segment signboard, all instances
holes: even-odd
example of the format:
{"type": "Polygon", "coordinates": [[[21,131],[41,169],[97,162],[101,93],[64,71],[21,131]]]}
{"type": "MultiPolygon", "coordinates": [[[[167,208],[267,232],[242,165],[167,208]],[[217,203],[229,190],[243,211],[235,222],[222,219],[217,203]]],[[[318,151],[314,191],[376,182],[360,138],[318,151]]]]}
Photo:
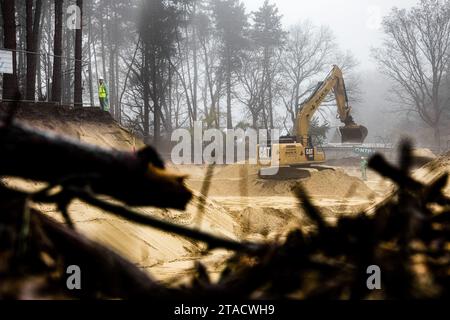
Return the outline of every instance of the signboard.
{"type": "Polygon", "coordinates": [[[4,50],[0,50],[0,73],[9,74],[13,74],[13,53],[12,51],[4,50]]]}
{"type": "Polygon", "coordinates": [[[377,152],[374,149],[365,147],[355,147],[353,150],[353,152],[359,155],[364,155],[369,156],[374,154],[377,152]]]}

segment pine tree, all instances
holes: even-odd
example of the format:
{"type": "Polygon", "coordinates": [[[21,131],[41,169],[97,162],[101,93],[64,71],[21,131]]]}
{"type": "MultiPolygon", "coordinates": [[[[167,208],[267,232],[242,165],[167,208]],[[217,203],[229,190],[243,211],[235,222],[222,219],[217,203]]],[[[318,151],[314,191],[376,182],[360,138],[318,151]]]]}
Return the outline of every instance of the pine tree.
{"type": "Polygon", "coordinates": [[[268,117],[268,125],[270,128],[274,128],[273,102],[273,84],[275,72],[274,65],[275,50],[283,45],[285,34],[283,30],[281,21],[282,17],[279,13],[278,9],[275,4],[270,4],[268,0],[266,0],[261,8],[257,11],[253,13],[253,23],[251,31],[251,36],[256,49],[262,51],[262,58],[261,65],[263,68],[263,78],[260,97],[261,108],[264,112],[265,117],[268,117]]]}
{"type": "Polygon", "coordinates": [[[227,129],[233,129],[231,101],[232,99],[233,76],[236,70],[240,68],[242,56],[245,48],[248,46],[248,17],[245,12],[245,8],[243,4],[237,0],[227,0],[223,1],[216,1],[213,3],[216,22],[216,30],[221,42],[221,46],[222,66],[225,73],[225,77],[227,101],[227,129]]]}

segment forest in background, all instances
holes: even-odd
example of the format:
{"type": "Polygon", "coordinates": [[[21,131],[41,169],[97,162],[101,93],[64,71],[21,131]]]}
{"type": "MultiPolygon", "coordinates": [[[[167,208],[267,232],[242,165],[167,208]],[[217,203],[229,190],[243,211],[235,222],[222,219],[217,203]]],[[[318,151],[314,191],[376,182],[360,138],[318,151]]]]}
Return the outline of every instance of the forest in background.
{"type": "MultiPolygon", "coordinates": [[[[178,128],[192,128],[195,121],[203,121],[205,128],[280,128],[285,133],[291,132],[300,104],[326,75],[333,63],[343,68],[351,103],[358,106],[357,115],[364,115],[366,105],[375,103],[364,101],[361,86],[363,75],[358,70],[358,62],[351,53],[337,43],[333,30],[326,26],[317,26],[305,20],[289,27],[282,26],[282,16],[274,3],[266,0],[258,10],[249,13],[240,0],[95,0],[91,1],[37,0],[2,1],[1,6],[2,47],[17,50],[15,74],[3,76],[3,99],[13,98],[17,88],[24,99],[55,102],[67,105],[98,105],[97,84],[100,77],[105,77],[109,91],[110,112],[117,121],[148,141],[157,144],[178,128]],[[69,26],[77,24],[77,17],[80,21],[78,30],[69,26]]],[[[381,72],[393,83],[387,103],[398,106],[397,110],[404,111],[402,116],[392,116],[402,122],[407,115],[433,129],[437,145],[449,115],[449,52],[450,18],[448,1],[422,0],[411,10],[393,9],[382,24],[386,39],[382,47],[373,50],[381,72]]],[[[326,130],[336,111],[325,107],[315,122],[326,130]]],[[[386,113],[377,105],[371,114],[386,113]]],[[[383,127],[382,123],[368,125],[383,127]]],[[[332,106],[331,96],[327,105],[332,106]]]]}

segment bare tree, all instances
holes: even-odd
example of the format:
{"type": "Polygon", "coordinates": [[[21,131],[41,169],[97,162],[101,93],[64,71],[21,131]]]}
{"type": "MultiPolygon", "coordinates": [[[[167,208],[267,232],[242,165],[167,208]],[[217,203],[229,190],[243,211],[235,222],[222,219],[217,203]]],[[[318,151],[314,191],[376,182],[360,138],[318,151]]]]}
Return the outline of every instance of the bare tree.
{"type": "Polygon", "coordinates": [[[409,10],[394,8],[389,16],[385,17],[383,24],[385,36],[384,43],[381,48],[374,50],[374,55],[382,72],[392,79],[396,86],[391,90],[396,100],[403,110],[413,111],[418,114],[419,118],[434,130],[435,145],[440,149],[440,128],[443,112],[450,102],[449,97],[443,94],[444,86],[448,86],[448,71],[450,59],[450,2],[438,0],[423,0],[416,6],[409,10]]]}
{"type": "Polygon", "coordinates": [[[262,127],[260,123],[265,103],[266,103],[265,99],[267,96],[263,94],[266,90],[265,86],[268,82],[264,81],[264,76],[266,69],[262,68],[259,62],[260,57],[257,57],[260,53],[252,51],[249,51],[246,56],[242,61],[242,66],[237,73],[240,86],[238,91],[237,89],[235,95],[239,101],[245,105],[251,116],[252,122],[251,121],[252,127],[256,129],[262,127]]]}
{"type": "Polygon", "coordinates": [[[290,28],[286,45],[282,59],[282,78],[284,90],[280,92],[281,98],[288,114],[294,126],[301,102],[311,92],[307,89],[315,86],[317,80],[317,76],[323,74],[326,69],[333,63],[333,58],[336,48],[334,41],[334,37],[330,29],[325,27],[316,28],[311,23],[301,23],[290,28]]]}
{"type": "Polygon", "coordinates": [[[236,70],[240,69],[241,60],[244,49],[248,41],[246,37],[248,26],[248,17],[245,11],[244,5],[238,0],[225,0],[221,1],[214,1],[214,13],[216,25],[216,30],[220,39],[221,45],[222,64],[225,76],[226,100],[227,112],[227,129],[233,129],[232,112],[232,96],[233,82],[236,70]]]}
{"type": "Polygon", "coordinates": [[[214,32],[212,22],[207,11],[199,13],[196,19],[197,33],[199,40],[200,48],[203,64],[203,69],[205,80],[205,84],[202,94],[205,106],[204,114],[208,128],[214,125],[218,129],[220,126],[220,117],[219,102],[223,87],[223,78],[222,70],[220,67],[220,53],[218,40],[214,36],[214,32]],[[208,108],[208,100],[209,102],[209,111],[208,108]]]}

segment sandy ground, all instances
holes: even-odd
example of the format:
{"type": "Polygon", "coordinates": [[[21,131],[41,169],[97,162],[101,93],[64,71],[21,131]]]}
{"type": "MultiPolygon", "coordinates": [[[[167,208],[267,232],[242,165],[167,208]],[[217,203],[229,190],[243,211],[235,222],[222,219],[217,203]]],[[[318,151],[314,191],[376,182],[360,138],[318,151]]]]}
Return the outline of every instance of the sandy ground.
{"type": "MultiPolygon", "coordinates": [[[[245,239],[255,241],[273,241],[282,238],[292,228],[302,228],[306,231],[313,227],[302,212],[297,199],[292,192],[292,188],[300,183],[316,205],[320,207],[324,218],[331,223],[340,215],[352,215],[372,206],[393,191],[393,185],[373,172],[368,171],[368,181],[361,181],[358,166],[335,167],[330,170],[309,172],[304,179],[282,181],[262,180],[257,177],[258,168],[254,166],[235,165],[215,167],[210,182],[210,189],[204,190],[205,178],[207,170],[206,166],[178,166],[173,168],[189,175],[187,184],[195,193],[194,199],[185,212],[147,208],[137,208],[142,212],[173,222],[232,239],[245,239]],[[199,204],[202,197],[206,198],[203,212],[199,213],[199,204]]],[[[195,261],[202,261],[214,276],[218,276],[221,270],[221,263],[231,254],[223,250],[217,250],[205,255],[205,245],[171,234],[129,223],[100,210],[79,202],[74,202],[69,209],[78,229],[84,234],[109,246],[152,274],[157,279],[173,284],[185,280],[187,275],[191,274],[195,261]]],[[[52,115],[45,120],[39,117],[27,117],[23,119],[30,125],[68,135],[83,142],[90,143],[105,147],[130,151],[143,145],[137,140],[127,131],[119,126],[107,116],[101,114],[101,121],[89,116],[78,119],[69,118],[65,115],[52,115]]],[[[24,189],[37,189],[40,185],[17,180],[9,180],[8,184],[24,189]]],[[[40,206],[41,210],[61,221],[60,215],[54,207],[40,206]]],[[[429,168],[416,171],[417,176],[423,179],[432,179],[429,168]]],[[[450,161],[445,160],[448,164],[439,169],[442,171],[448,170],[450,161]]]]}
{"type": "MultiPolygon", "coordinates": [[[[292,190],[297,184],[301,184],[317,206],[321,208],[321,212],[328,221],[334,222],[339,214],[354,214],[363,210],[381,200],[393,188],[391,184],[371,171],[368,175],[368,181],[364,182],[359,177],[360,173],[358,168],[351,167],[313,172],[305,179],[281,181],[260,179],[257,175],[258,168],[254,166],[233,165],[215,167],[208,191],[207,196],[231,213],[241,227],[241,238],[255,240],[273,240],[283,235],[294,227],[310,228],[309,223],[302,212],[299,203],[292,190]]],[[[178,170],[191,174],[186,184],[194,190],[201,192],[204,185],[207,168],[203,166],[179,166],[178,170]]]]}

